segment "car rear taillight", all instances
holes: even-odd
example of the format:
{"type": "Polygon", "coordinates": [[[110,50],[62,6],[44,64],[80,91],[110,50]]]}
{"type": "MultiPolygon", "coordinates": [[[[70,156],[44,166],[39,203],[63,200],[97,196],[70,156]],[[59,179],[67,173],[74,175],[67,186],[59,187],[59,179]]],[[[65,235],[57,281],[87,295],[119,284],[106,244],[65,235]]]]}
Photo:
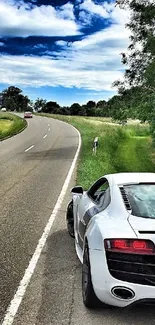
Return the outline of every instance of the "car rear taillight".
{"type": "Polygon", "coordinates": [[[112,251],[130,253],[151,254],[155,253],[155,247],[153,242],[149,240],[131,239],[105,239],[104,242],[105,247],[106,251],[112,251]]]}

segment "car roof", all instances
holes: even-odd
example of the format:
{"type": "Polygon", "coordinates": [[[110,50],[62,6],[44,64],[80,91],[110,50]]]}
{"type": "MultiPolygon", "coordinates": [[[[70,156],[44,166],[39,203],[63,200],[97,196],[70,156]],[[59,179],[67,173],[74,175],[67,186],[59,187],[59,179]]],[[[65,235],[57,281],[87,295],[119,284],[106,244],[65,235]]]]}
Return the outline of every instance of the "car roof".
{"type": "Polygon", "coordinates": [[[128,172],[124,173],[120,173],[110,174],[105,176],[108,180],[111,185],[121,185],[137,183],[155,183],[155,173],[146,173],[140,172],[142,173],[135,173],[128,172]]]}

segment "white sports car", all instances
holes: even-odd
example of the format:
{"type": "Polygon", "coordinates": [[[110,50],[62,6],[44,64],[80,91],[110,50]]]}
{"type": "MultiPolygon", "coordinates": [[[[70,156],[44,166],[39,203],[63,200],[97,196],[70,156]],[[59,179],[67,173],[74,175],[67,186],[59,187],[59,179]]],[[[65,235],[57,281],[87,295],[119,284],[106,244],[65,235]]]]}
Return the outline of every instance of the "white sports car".
{"type": "Polygon", "coordinates": [[[133,303],[138,302],[155,303],[155,173],[121,173],[119,174],[112,174],[104,176],[97,180],[88,191],[84,191],[82,187],[78,186],[72,189],[72,200],[68,205],[66,218],[68,230],[71,236],[75,236],[75,245],[77,254],[82,264],[82,289],[83,301],[86,307],[91,308],[95,307],[100,300],[103,303],[120,307],[125,307],[133,303]]]}

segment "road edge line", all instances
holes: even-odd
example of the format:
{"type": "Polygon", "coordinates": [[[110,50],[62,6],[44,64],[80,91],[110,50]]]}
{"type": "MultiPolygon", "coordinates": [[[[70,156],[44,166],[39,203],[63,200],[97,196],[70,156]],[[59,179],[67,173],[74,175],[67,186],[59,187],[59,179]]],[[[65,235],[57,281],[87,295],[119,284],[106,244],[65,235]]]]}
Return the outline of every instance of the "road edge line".
{"type": "Polygon", "coordinates": [[[70,125],[72,127],[77,131],[79,139],[79,144],[70,168],[61,191],[51,215],[45,227],[42,235],[38,242],[37,246],[27,268],[14,296],[10,303],[3,320],[1,325],[12,325],[15,317],[17,313],[19,307],[21,303],[29,283],[34,272],[38,261],[44,247],[49,234],[51,230],[56,217],[57,213],[60,208],[63,201],[69,185],[75,166],[77,161],[81,146],[81,137],[80,133],[74,126],[70,125]]]}

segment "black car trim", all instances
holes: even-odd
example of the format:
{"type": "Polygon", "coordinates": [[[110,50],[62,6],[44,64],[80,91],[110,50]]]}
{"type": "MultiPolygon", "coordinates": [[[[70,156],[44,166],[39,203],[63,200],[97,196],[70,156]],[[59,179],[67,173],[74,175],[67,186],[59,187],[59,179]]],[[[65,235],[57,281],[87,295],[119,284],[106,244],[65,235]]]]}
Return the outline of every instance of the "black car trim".
{"type": "Polygon", "coordinates": [[[91,207],[93,208],[88,209],[85,213],[83,219],[83,223],[80,219],[78,233],[78,239],[80,247],[83,248],[83,244],[84,238],[85,233],[90,220],[91,220],[92,217],[96,215],[96,214],[100,212],[100,209],[95,206],[91,207]]]}
{"type": "Polygon", "coordinates": [[[111,252],[107,251],[106,254],[108,268],[111,275],[115,278],[119,280],[128,282],[133,283],[145,285],[155,286],[155,256],[153,255],[138,254],[122,253],[111,252]]]}
{"type": "Polygon", "coordinates": [[[83,240],[78,232],[78,243],[81,249],[83,249],[83,240]]]}
{"type": "Polygon", "coordinates": [[[82,223],[80,220],[79,225],[79,233],[81,238],[83,239],[84,237],[87,225],[82,223]]]}
{"type": "Polygon", "coordinates": [[[155,231],[151,230],[148,230],[144,231],[137,231],[141,234],[155,234],[155,231]]]}

